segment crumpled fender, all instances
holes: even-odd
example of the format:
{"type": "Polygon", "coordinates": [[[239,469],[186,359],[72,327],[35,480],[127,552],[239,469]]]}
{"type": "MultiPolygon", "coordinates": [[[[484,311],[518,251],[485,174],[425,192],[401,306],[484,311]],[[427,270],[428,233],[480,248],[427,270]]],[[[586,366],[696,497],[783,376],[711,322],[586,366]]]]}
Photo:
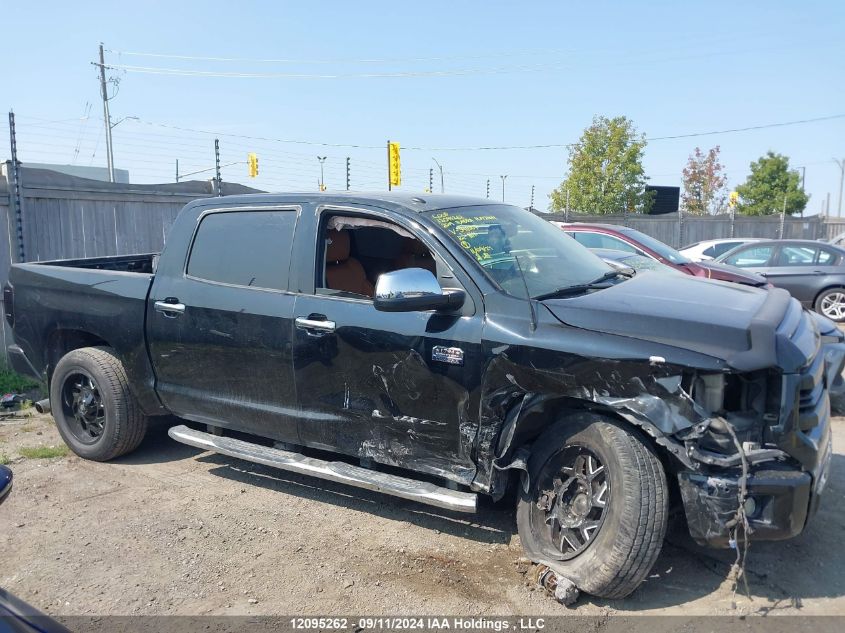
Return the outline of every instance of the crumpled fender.
{"type": "Polygon", "coordinates": [[[534,438],[564,412],[576,410],[593,410],[612,414],[643,430],[687,468],[697,468],[681,443],[671,435],[707,422],[708,415],[681,386],[684,368],[665,363],[661,360],[643,361],[581,358],[564,367],[542,368],[515,361],[504,351],[490,362],[483,381],[478,441],[478,471],[472,487],[494,494],[501,493],[501,473],[512,468],[524,470],[524,457],[516,454],[529,438],[534,438]]]}

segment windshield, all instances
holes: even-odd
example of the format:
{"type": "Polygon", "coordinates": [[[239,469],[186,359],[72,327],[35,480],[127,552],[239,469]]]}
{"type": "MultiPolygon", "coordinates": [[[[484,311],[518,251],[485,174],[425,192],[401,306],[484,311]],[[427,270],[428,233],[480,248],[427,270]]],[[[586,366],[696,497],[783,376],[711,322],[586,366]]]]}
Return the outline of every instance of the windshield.
{"type": "Polygon", "coordinates": [[[525,297],[525,284],[532,298],[551,293],[562,288],[589,283],[612,270],[607,264],[554,225],[521,208],[505,205],[488,205],[431,211],[426,214],[472,257],[501,289],[514,296],[525,297]],[[526,280],[523,286],[522,274],[526,280]]]}
{"type": "Polygon", "coordinates": [[[650,236],[635,230],[628,229],[622,232],[637,241],[647,248],[657,253],[662,257],[671,262],[678,265],[690,263],[690,260],[679,252],[666,244],[650,236]]]}

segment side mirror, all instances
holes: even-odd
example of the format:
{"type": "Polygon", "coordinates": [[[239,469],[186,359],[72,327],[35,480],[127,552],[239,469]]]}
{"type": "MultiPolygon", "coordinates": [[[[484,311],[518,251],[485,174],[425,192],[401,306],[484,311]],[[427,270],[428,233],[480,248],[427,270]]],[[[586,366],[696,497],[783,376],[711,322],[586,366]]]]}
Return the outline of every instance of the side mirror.
{"type": "Polygon", "coordinates": [[[13,475],[11,469],[4,465],[0,465],[0,503],[1,505],[10,494],[12,487],[13,475]]]}
{"type": "Polygon", "coordinates": [[[465,294],[463,290],[442,290],[435,277],[430,271],[420,268],[408,268],[381,274],[378,279],[375,288],[374,305],[377,310],[388,312],[404,312],[436,310],[441,311],[449,311],[459,309],[465,301],[465,294]]]}

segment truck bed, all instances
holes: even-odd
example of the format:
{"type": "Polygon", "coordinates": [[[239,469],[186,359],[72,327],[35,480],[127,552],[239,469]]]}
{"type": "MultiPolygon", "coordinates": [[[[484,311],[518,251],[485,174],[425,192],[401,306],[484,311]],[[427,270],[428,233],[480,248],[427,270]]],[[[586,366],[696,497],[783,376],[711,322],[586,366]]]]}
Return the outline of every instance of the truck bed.
{"type": "Polygon", "coordinates": [[[150,254],[140,254],[59,260],[39,262],[35,264],[75,268],[116,271],[121,272],[133,272],[151,274],[155,272],[159,256],[157,252],[150,254]]]}
{"type": "Polygon", "coordinates": [[[4,290],[4,310],[7,320],[14,328],[16,345],[21,351],[10,350],[10,360],[16,370],[36,375],[44,379],[65,349],[84,336],[83,345],[106,345],[115,349],[124,364],[131,386],[146,412],[151,413],[160,405],[153,389],[153,373],[146,351],[144,326],[146,317],[147,299],[154,277],[153,272],[159,256],[148,254],[13,264],[11,268],[8,283],[4,290]]]}

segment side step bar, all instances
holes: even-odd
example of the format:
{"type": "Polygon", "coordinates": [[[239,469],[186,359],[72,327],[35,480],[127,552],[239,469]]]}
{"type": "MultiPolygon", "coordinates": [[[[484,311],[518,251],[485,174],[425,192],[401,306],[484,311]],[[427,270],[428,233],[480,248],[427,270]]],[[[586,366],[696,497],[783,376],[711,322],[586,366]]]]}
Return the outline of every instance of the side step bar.
{"type": "Polygon", "coordinates": [[[337,461],[325,461],[289,451],[267,447],[229,437],[217,436],[180,425],[169,429],[168,433],[171,438],[179,442],[205,450],[264,465],[384,493],[390,495],[460,512],[475,512],[477,508],[477,494],[451,490],[431,483],[379,472],[337,461]]]}

